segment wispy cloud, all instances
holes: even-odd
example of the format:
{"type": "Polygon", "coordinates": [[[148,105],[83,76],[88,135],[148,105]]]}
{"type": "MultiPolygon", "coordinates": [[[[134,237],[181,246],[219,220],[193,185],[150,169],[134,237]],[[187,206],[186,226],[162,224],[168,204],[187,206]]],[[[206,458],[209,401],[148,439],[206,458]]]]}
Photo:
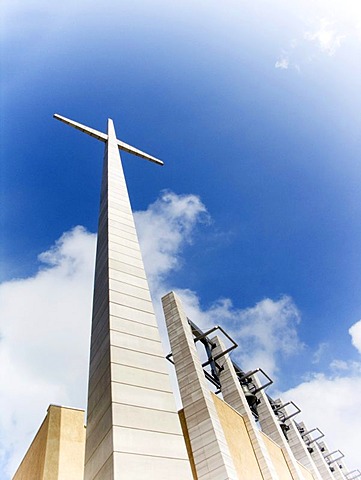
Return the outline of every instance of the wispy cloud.
{"type": "Polygon", "coordinates": [[[77,227],[62,236],[52,248],[39,256],[40,268],[37,274],[29,278],[13,280],[0,285],[0,337],[0,456],[9,459],[6,472],[0,467],[0,477],[5,478],[14,470],[46,412],[48,404],[53,403],[81,407],[85,406],[86,379],[89,345],[89,320],[91,313],[91,303],[96,235],[91,234],[81,227],[77,227]]]}
{"type": "Polygon", "coordinates": [[[277,60],[275,64],[275,68],[282,69],[288,69],[289,67],[289,59],[285,56],[280,56],[278,60],[277,60]]]}
{"type": "Polygon", "coordinates": [[[313,64],[323,56],[340,58],[336,53],[347,46],[360,47],[361,34],[360,23],[361,6],[357,0],[347,0],[346,3],[337,0],[331,1],[319,1],[298,7],[290,8],[290,21],[292,36],[288,41],[286,40],[275,64],[277,69],[289,70],[293,67],[300,71],[304,66],[313,64]]]}
{"type": "Polygon", "coordinates": [[[200,222],[207,222],[209,218],[205,207],[198,196],[194,195],[178,195],[173,192],[166,191],[161,194],[158,200],[149,206],[146,211],[135,212],[134,217],[141,246],[142,254],[147,273],[148,279],[152,283],[153,289],[159,284],[170,271],[179,268],[181,260],[180,254],[184,245],[192,242],[192,232],[196,224],[200,222]]]}
{"type": "Polygon", "coordinates": [[[313,355],[312,362],[314,364],[319,364],[322,358],[327,350],[329,346],[328,343],[324,342],[321,342],[318,346],[317,350],[315,351],[313,355]]]}
{"type": "Polygon", "coordinates": [[[358,350],[361,355],[361,320],[360,320],[353,325],[352,325],[350,329],[349,328],[349,333],[351,336],[353,346],[358,350]]]}
{"type": "Polygon", "coordinates": [[[353,440],[361,427],[361,421],[358,413],[361,400],[361,373],[357,375],[339,375],[335,377],[329,377],[324,374],[316,374],[309,380],[282,394],[282,400],[293,400],[302,410],[302,419],[309,428],[319,427],[326,437],[326,441],[330,447],[335,449],[340,448],[346,455],[346,465],[351,468],[359,468],[359,443],[353,440]]]}
{"type": "Polygon", "coordinates": [[[322,18],[319,23],[317,29],[313,31],[306,31],[304,34],[304,38],[309,41],[316,43],[321,51],[326,53],[330,56],[334,55],[337,49],[339,49],[343,40],[346,38],[346,35],[341,33],[336,30],[335,26],[335,22],[332,22],[326,18],[322,18]]]}

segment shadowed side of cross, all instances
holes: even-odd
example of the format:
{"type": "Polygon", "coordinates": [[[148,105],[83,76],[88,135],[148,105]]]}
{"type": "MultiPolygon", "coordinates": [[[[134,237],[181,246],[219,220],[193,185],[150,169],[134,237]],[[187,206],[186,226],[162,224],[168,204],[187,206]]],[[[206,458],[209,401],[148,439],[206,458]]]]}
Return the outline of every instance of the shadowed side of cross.
{"type": "Polygon", "coordinates": [[[105,134],[96,130],[64,117],[54,113],[53,117],[97,139],[105,143],[109,141],[115,142],[118,148],[118,149],[145,159],[146,159],[159,165],[165,164],[160,160],[136,148],[121,141],[116,138],[115,133],[113,122],[111,119],[108,119],[108,130],[107,134],[105,134]]]}

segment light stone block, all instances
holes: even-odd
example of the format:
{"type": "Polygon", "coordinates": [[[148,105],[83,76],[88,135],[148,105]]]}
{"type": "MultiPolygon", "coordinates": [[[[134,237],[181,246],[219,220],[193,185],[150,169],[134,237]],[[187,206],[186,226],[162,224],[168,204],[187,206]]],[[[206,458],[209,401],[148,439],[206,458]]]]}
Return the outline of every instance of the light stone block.
{"type": "Polygon", "coordinates": [[[170,412],[174,412],[175,408],[175,403],[173,395],[171,392],[164,392],[157,390],[152,390],[148,388],[141,388],[137,386],[134,386],[112,382],[112,396],[113,402],[147,408],[157,410],[162,410],[170,412]]]}
{"type": "Polygon", "coordinates": [[[114,426],[114,450],[120,452],[138,454],[172,458],[178,458],[178,451],[183,448],[184,441],[183,437],[180,435],[165,434],[163,433],[132,429],[114,426]]]}
{"type": "Polygon", "coordinates": [[[132,366],[116,364],[112,364],[112,378],[114,382],[137,386],[172,393],[169,382],[168,375],[162,373],[136,368],[132,366]]]}
{"type": "MultiPolygon", "coordinates": [[[[110,339],[111,345],[116,346],[121,346],[121,348],[128,349],[156,356],[163,358],[163,353],[161,344],[159,340],[151,340],[135,335],[130,335],[125,333],[119,332],[112,330],[110,333],[110,339]]],[[[141,334],[141,328],[139,328],[139,334],[141,334]]]]}
{"type": "Polygon", "coordinates": [[[153,312],[150,313],[145,311],[138,310],[122,305],[112,303],[109,307],[111,316],[122,318],[126,320],[132,321],[146,325],[152,326],[157,328],[156,320],[153,312]]]}
{"type": "Polygon", "coordinates": [[[121,262],[112,258],[109,258],[109,270],[113,270],[127,273],[136,277],[140,277],[141,278],[146,279],[145,273],[143,268],[140,268],[136,266],[132,265],[128,263],[121,262]]]}
{"type": "Polygon", "coordinates": [[[140,288],[146,289],[149,290],[147,280],[144,278],[136,277],[128,273],[114,270],[110,270],[109,275],[109,281],[112,280],[120,282],[140,288]]]}
{"type": "Polygon", "coordinates": [[[115,452],[115,474],[114,478],[121,479],[124,477],[124,472],[131,471],[133,475],[128,480],[146,480],[150,479],[159,480],[184,480],[193,478],[189,469],[189,460],[171,459],[162,457],[128,454],[115,452]],[[147,472],[145,477],[143,472],[147,472]],[[175,471],[175,475],[171,473],[175,471]]]}
{"type": "Polygon", "coordinates": [[[155,356],[118,347],[112,346],[111,349],[111,362],[123,365],[128,365],[137,368],[161,373],[168,374],[168,370],[163,358],[159,356],[155,356]]]}
{"type": "Polygon", "coordinates": [[[111,238],[109,238],[109,250],[114,250],[115,252],[119,252],[127,254],[129,257],[133,257],[141,260],[142,258],[140,251],[137,247],[137,243],[126,240],[123,238],[115,237],[115,236],[111,238]]]}
{"type": "Polygon", "coordinates": [[[117,241],[117,239],[131,242],[132,244],[134,243],[138,243],[138,239],[136,233],[131,233],[120,230],[115,227],[114,228],[113,222],[109,221],[109,229],[110,227],[109,234],[109,239],[112,238],[112,240],[117,241]]]}
{"type": "Polygon", "coordinates": [[[122,318],[111,316],[109,320],[110,322],[110,329],[116,331],[130,334],[131,335],[138,335],[140,330],[141,330],[143,338],[151,340],[159,341],[159,334],[157,329],[155,326],[133,321],[122,318]]]}
{"type": "Polygon", "coordinates": [[[165,433],[179,435],[179,419],[177,413],[148,409],[135,406],[113,403],[113,419],[114,425],[120,426],[132,429],[146,430],[161,433],[165,433]]]}
{"type": "Polygon", "coordinates": [[[108,251],[108,255],[110,260],[114,260],[118,262],[128,264],[137,268],[142,269],[143,269],[143,264],[142,260],[131,257],[129,255],[114,251],[109,249],[108,251]]]}
{"type": "Polygon", "coordinates": [[[127,283],[111,279],[109,281],[109,287],[112,291],[123,294],[129,295],[146,301],[151,302],[151,298],[149,292],[149,290],[142,287],[138,287],[127,283]]]}
{"type": "MultiPolygon", "coordinates": [[[[109,251],[116,252],[120,253],[129,257],[133,259],[138,260],[142,262],[142,259],[140,251],[134,248],[132,248],[128,246],[130,242],[129,241],[127,246],[117,243],[118,242],[109,241],[109,251]]],[[[130,244],[133,245],[133,242],[130,244]]]]}

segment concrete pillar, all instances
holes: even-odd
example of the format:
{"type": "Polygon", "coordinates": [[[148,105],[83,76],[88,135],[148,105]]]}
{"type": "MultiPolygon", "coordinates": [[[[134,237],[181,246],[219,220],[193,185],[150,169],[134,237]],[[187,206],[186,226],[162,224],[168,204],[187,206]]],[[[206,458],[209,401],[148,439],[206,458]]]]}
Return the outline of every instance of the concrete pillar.
{"type": "MultiPolygon", "coordinates": [[[[280,427],[279,423],[266,394],[263,389],[257,394],[262,402],[258,405],[259,420],[262,431],[281,447],[287,463],[294,480],[303,480],[303,476],[299,465],[293,454],[291,449],[280,427]]],[[[257,375],[255,373],[252,378],[257,388],[261,387],[261,384],[257,375]]]]}
{"type": "Polygon", "coordinates": [[[113,123],[110,119],[108,125],[108,134],[105,148],[98,231],[93,309],[88,395],[85,465],[85,480],[107,480],[122,479],[141,480],[179,478],[190,480],[192,476],[188,457],[168,373],[143,264],[119,153],[113,123]]]}
{"type": "Polygon", "coordinates": [[[295,422],[291,420],[286,422],[289,427],[289,431],[287,432],[288,440],[289,445],[296,459],[309,470],[312,474],[315,480],[324,480],[320,473],[307,448],[307,446],[300,433],[295,422]]]}
{"type": "MultiPolygon", "coordinates": [[[[238,478],[211,394],[209,390],[187,318],[179,299],[173,292],[169,292],[162,300],[166,323],[183,407],[198,480],[223,480],[230,479],[234,480],[238,478]]],[[[174,478],[182,478],[178,476],[174,478]]]]}
{"type": "Polygon", "coordinates": [[[317,442],[311,444],[313,449],[313,451],[311,454],[313,460],[323,480],[334,480],[334,478],[324,458],[322,453],[319,448],[317,442]]]}
{"type": "MultiPolygon", "coordinates": [[[[227,354],[216,361],[222,368],[219,374],[223,399],[226,402],[242,415],[262,474],[264,480],[278,480],[278,476],[275,469],[256,423],[247,401],[245,395],[239,382],[231,360],[228,354],[227,354]]],[[[221,339],[217,335],[210,340],[217,346],[213,351],[214,355],[218,355],[226,349],[221,339]]]]}
{"type": "Polygon", "coordinates": [[[330,464],[328,463],[339,456],[339,452],[336,452],[334,456],[328,456],[331,452],[327,445],[324,441],[319,441],[318,444],[319,449],[322,450],[322,454],[330,471],[332,475],[333,479],[340,480],[345,480],[346,477],[343,473],[342,469],[339,468],[339,462],[334,462],[330,464]]]}

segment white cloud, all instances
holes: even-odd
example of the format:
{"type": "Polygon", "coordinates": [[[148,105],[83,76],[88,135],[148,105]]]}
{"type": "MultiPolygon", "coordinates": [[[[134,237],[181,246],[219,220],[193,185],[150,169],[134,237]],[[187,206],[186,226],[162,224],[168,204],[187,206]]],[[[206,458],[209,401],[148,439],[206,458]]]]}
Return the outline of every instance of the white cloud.
{"type": "Polygon", "coordinates": [[[197,195],[178,195],[172,192],[167,191],[162,193],[161,197],[155,202],[148,207],[146,211],[135,212],[134,216],[148,279],[152,284],[153,290],[164,278],[170,271],[179,268],[180,264],[180,255],[182,247],[187,243],[191,243],[191,233],[197,222],[206,221],[208,218],[205,207],[197,195]]]}
{"type": "Polygon", "coordinates": [[[332,450],[340,449],[345,455],[345,464],[351,469],[360,467],[359,463],[360,459],[358,438],[361,427],[361,419],[359,413],[361,401],[361,375],[328,377],[323,374],[318,374],[309,380],[282,394],[283,401],[292,400],[303,410],[299,416],[309,429],[319,427],[325,435],[325,441],[332,450]]]}
{"type": "MultiPolygon", "coordinates": [[[[323,373],[310,374],[308,379],[297,386],[281,394],[284,400],[294,400],[302,410],[302,420],[306,422],[307,428],[319,427],[325,435],[325,440],[331,449],[340,449],[345,455],[345,463],[349,469],[360,468],[359,442],[356,440],[361,429],[361,418],[359,414],[359,409],[361,402],[361,361],[347,361],[343,359],[333,359],[330,364],[331,374],[327,375],[323,373]]],[[[357,321],[349,330],[353,344],[361,354],[361,321],[357,321]]],[[[328,345],[321,343],[317,352],[322,353],[328,345]]]]}
{"type": "Polygon", "coordinates": [[[357,350],[361,353],[361,320],[360,320],[354,324],[349,330],[349,334],[350,334],[352,339],[352,343],[357,350]]]}
{"type": "Polygon", "coordinates": [[[326,53],[331,56],[335,53],[338,48],[340,48],[342,41],[345,39],[346,35],[337,32],[335,28],[335,23],[325,18],[321,19],[318,27],[316,31],[306,31],[304,35],[305,39],[316,43],[319,47],[321,51],[326,53]]]}
{"type": "Polygon", "coordinates": [[[317,350],[315,351],[313,355],[312,362],[314,364],[318,364],[322,358],[329,347],[328,343],[324,342],[321,342],[318,346],[317,350]]]}
{"type": "MultiPolygon", "coordinates": [[[[308,64],[312,64],[320,58],[320,54],[340,59],[336,52],[345,48],[355,49],[359,50],[361,37],[360,31],[361,5],[358,0],[304,0],[297,2],[284,2],[282,11],[287,27],[283,29],[285,34],[289,36],[289,40],[284,39],[282,51],[275,65],[276,68],[289,69],[294,66],[298,71],[308,64]]],[[[344,55],[340,61],[348,62],[344,55]]],[[[275,22],[280,20],[275,18],[275,22]]]]}
{"type": "Polygon", "coordinates": [[[81,227],[77,227],[62,236],[50,250],[40,255],[39,260],[44,264],[35,276],[24,279],[18,279],[0,284],[0,316],[1,320],[0,363],[0,439],[1,456],[10,456],[8,471],[13,471],[30,442],[35,429],[39,427],[49,404],[54,403],[81,407],[85,405],[86,378],[89,344],[89,320],[91,312],[91,296],[93,277],[95,242],[95,235],[87,232],[81,227]]]}
{"type": "Polygon", "coordinates": [[[282,56],[276,61],[275,66],[275,68],[282,69],[288,69],[289,67],[289,60],[287,57],[283,56],[282,56]]]}

